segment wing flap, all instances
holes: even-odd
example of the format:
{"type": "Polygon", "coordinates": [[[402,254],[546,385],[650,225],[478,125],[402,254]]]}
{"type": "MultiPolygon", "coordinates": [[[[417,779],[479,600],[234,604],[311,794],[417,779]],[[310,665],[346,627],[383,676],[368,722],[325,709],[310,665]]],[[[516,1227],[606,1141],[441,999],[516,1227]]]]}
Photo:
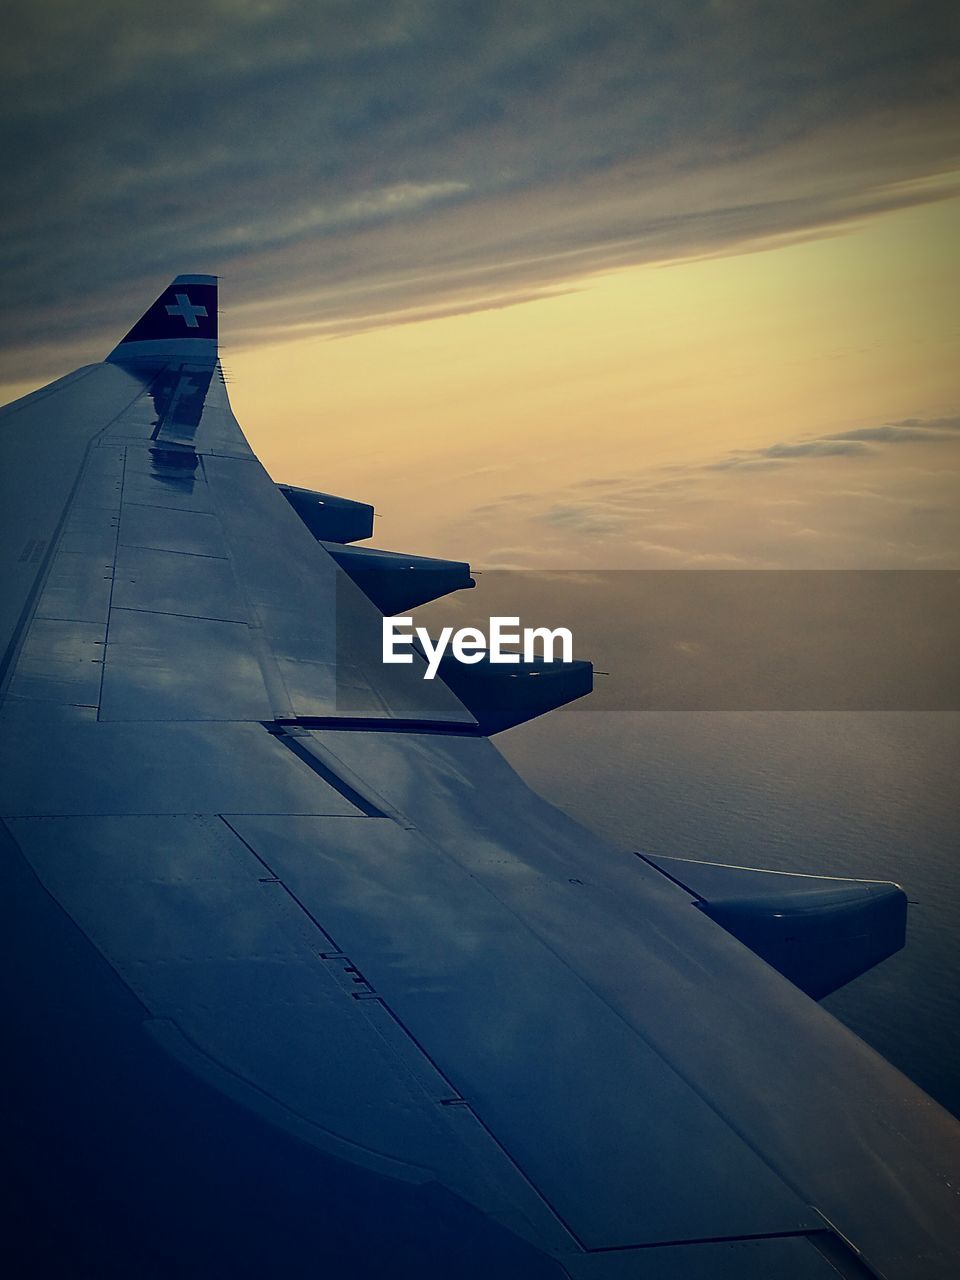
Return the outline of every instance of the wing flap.
{"type": "Polygon", "coordinates": [[[431,1056],[483,1123],[508,1151],[585,1248],[616,1248],[688,1238],[793,1231],[820,1226],[818,1220],[656,1053],[527,928],[438,847],[393,822],[375,819],[350,823],[321,819],[247,815],[228,818],[232,827],[346,951],[366,980],[431,1056]]]}

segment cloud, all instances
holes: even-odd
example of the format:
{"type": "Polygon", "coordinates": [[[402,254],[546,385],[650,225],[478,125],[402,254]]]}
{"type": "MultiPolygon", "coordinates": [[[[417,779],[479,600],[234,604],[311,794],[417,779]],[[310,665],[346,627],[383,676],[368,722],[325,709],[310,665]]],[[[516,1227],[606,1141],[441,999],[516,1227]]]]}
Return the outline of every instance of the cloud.
{"type": "Polygon", "coordinates": [[[932,442],[950,440],[960,429],[960,416],[923,421],[916,419],[906,419],[898,422],[858,429],[823,437],[823,442],[836,441],[865,441],[877,443],[913,442],[932,442]]]}
{"type": "Polygon", "coordinates": [[[960,431],[960,417],[945,417],[927,420],[911,419],[824,435],[810,440],[794,442],[779,442],[761,449],[733,451],[723,458],[704,464],[709,470],[734,470],[747,471],[772,469],[792,459],[857,456],[871,452],[873,445],[947,441],[958,438],[960,431]]]}
{"type": "Polygon", "coordinates": [[[230,342],[260,341],[265,333],[343,332],[517,300],[561,287],[579,274],[625,263],[711,253],[766,237],[805,237],[870,212],[942,197],[952,189],[960,82],[949,37],[951,6],[892,0],[851,3],[672,0],[649,6],[630,0],[529,1],[513,6],[478,6],[463,0],[311,0],[214,0],[202,6],[176,0],[151,10],[119,0],[13,0],[6,10],[0,89],[5,185],[0,281],[6,307],[7,370],[50,366],[65,345],[96,355],[151,291],[178,270],[212,270],[224,276],[230,342]]]}
{"type": "Polygon", "coordinates": [[[706,465],[710,470],[765,470],[775,468],[782,461],[797,458],[858,455],[868,451],[867,445],[857,440],[822,438],[816,440],[793,443],[778,443],[753,452],[743,451],[735,453],[706,465]]]}
{"type": "Polygon", "coordinates": [[[575,504],[554,504],[540,517],[547,523],[560,528],[594,536],[600,536],[618,531],[629,518],[626,514],[609,508],[599,509],[596,504],[579,503],[575,504]]]}
{"type": "Polygon", "coordinates": [[[464,535],[473,561],[480,566],[631,568],[864,568],[955,567],[960,537],[960,514],[955,501],[960,435],[960,417],[914,418],[732,453],[725,458],[700,460],[614,476],[586,476],[560,489],[524,495],[520,503],[500,499],[468,511],[464,535]],[[763,473],[762,485],[750,477],[757,469],[763,473]],[[486,552],[485,535],[498,544],[486,552]]]}

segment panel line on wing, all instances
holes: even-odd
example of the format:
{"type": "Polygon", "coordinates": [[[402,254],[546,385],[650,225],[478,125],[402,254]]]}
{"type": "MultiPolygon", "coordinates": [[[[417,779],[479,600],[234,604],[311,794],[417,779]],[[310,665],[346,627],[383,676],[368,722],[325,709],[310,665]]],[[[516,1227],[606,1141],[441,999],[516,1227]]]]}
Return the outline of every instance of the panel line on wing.
{"type": "Polygon", "coordinates": [[[258,664],[265,693],[274,719],[292,715],[293,705],[291,696],[276,656],[265,634],[263,624],[244,577],[238,566],[236,555],[236,538],[224,516],[224,505],[210,480],[204,458],[200,456],[200,467],[211,498],[213,509],[220,523],[224,544],[239,599],[243,604],[247,619],[249,639],[258,664]]]}
{"type": "Polygon", "coordinates": [[[14,672],[19,654],[32,622],[35,611],[55,558],[59,551],[63,532],[73,509],[74,501],[85,476],[95,442],[95,438],[88,443],[74,482],[68,494],[60,517],[49,540],[33,584],[0,662],[0,700],[5,695],[9,681],[14,672]]]}
{"type": "MultiPolygon", "coordinates": [[[[156,381],[156,374],[145,378],[138,378],[135,391],[107,421],[90,435],[80,456],[75,477],[64,499],[62,508],[46,542],[45,554],[23,601],[23,605],[0,661],[0,700],[5,696],[16,670],[54,566],[64,551],[71,522],[78,510],[86,506],[92,510],[99,510],[104,496],[96,492],[93,500],[85,504],[82,500],[84,486],[91,483],[93,462],[105,440],[114,447],[109,435],[110,430],[132,413],[156,381]]],[[[12,407],[12,412],[18,412],[47,397],[42,393],[47,392],[52,398],[68,379],[27,397],[12,407]]],[[[93,365],[71,380],[75,383],[89,378],[104,366],[93,365]]],[[[86,702],[78,703],[68,701],[66,705],[91,705],[86,702]]],[[[65,624],[72,619],[62,618],[65,624]]]]}
{"type": "MultiPolygon", "coordinates": [[[[116,523],[113,552],[113,563],[111,571],[107,607],[107,616],[104,631],[104,655],[100,670],[100,678],[97,699],[97,719],[100,719],[100,708],[102,704],[104,679],[106,668],[106,657],[108,649],[113,597],[116,585],[116,569],[121,521],[118,519],[116,523]]],[[[120,489],[118,497],[118,508],[122,513],[123,503],[123,491],[126,466],[126,447],[121,447],[119,451],[121,460],[120,475],[120,489]]]]}

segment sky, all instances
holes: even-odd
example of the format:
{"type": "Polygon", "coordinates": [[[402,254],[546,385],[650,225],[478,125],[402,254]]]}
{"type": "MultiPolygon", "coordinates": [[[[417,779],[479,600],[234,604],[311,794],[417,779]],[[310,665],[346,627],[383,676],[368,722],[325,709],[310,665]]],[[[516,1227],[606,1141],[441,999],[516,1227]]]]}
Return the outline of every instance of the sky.
{"type": "Polygon", "coordinates": [[[5,167],[0,278],[3,295],[0,389],[8,399],[102,354],[174,273],[197,270],[222,275],[222,348],[237,416],[275,478],[374,501],[380,514],[379,543],[501,567],[936,567],[955,563],[958,421],[956,276],[960,197],[958,10],[946,3],[708,0],[463,3],[452,0],[172,2],[152,11],[120,0],[77,5],[46,0],[9,5],[0,71],[5,167]]]}

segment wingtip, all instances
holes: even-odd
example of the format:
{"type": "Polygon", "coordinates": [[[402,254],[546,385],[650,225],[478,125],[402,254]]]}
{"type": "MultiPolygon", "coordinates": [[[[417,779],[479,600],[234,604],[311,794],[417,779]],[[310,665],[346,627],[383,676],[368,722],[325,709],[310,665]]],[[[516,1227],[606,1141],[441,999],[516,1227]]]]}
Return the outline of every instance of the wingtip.
{"type": "Polygon", "coordinates": [[[180,274],[170,283],[107,357],[108,363],[138,362],[164,363],[176,359],[215,364],[217,355],[218,301],[218,276],[202,274],[180,274]]]}

